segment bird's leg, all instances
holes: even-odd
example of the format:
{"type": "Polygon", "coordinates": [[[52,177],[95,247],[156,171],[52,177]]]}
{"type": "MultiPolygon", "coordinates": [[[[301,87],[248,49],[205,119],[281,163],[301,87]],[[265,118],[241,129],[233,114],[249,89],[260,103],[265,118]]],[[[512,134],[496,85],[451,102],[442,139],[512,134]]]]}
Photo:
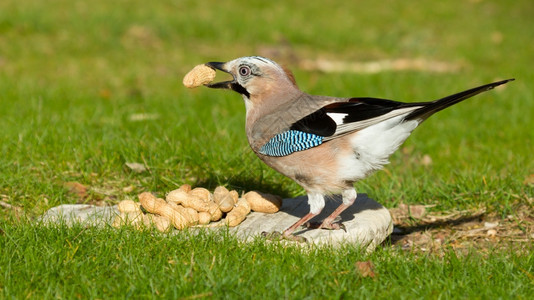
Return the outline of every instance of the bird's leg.
{"type": "Polygon", "coordinates": [[[283,237],[287,238],[291,236],[294,231],[305,223],[312,218],[318,214],[315,214],[310,212],[300,219],[295,223],[284,231],[283,233],[283,237]]]}
{"type": "Polygon", "coordinates": [[[357,195],[356,190],[353,188],[342,191],[342,203],[334,211],[331,215],[324,219],[319,228],[328,229],[344,229],[344,225],[340,223],[333,223],[340,214],[354,203],[356,199],[357,195]]]}
{"type": "MultiPolygon", "coordinates": [[[[293,235],[293,232],[301,226],[317,215],[321,212],[325,205],[324,195],[317,193],[308,193],[308,202],[310,206],[310,212],[304,216],[295,223],[285,230],[283,232],[281,236],[282,238],[302,242],[306,239],[303,237],[293,235]]],[[[263,234],[269,236],[275,236],[275,234],[263,234]]]]}
{"type": "Polygon", "coordinates": [[[321,212],[325,205],[324,195],[317,193],[308,193],[308,203],[310,206],[310,212],[303,217],[283,232],[283,237],[291,239],[296,237],[292,234],[296,229],[317,215],[321,212]]]}

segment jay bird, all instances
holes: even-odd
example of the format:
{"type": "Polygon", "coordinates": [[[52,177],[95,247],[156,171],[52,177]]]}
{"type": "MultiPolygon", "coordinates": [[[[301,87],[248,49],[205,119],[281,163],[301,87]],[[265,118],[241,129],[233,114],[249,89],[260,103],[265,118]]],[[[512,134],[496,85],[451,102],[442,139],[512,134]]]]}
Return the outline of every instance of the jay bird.
{"type": "Polygon", "coordinates": [[[205,63],[208,67],[231,74],[233,78],[229,81],[206,84],[209,88],[229,89],[241,94],[246,106],[246,134],[251,148],[262,161],[277,171],[297,182],[307,193],[310,212],[283,232],[282,236],[289,239],[302,240],[292,234],[302,225],[326,229],[336,229],[345,228],[336,220],[340,214],[355,202],[357,194],[353,184],[386,165],[389,157],[408,138],[412,131],[432,114],[480,93],[487,91],[514,79],[499,81],[474,88],[430,102],[406,103],[382,99],[365,97],[359,98],[344,98],[310,95],[300,90],[291,72],[269,59],[257,56],[239,58],[225,63],[217,62],[205,63]],[[325,205],[325,196],[341,192],[342,203],[324,220],[314,226],[307,222],[321,212],[325,205]]]}

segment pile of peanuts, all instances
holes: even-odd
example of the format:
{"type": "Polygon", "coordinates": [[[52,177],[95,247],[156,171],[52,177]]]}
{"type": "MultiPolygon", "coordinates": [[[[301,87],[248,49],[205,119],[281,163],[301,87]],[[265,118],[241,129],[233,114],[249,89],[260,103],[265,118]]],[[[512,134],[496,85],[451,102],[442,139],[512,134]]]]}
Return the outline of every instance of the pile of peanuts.
{"type": "Polygon", "coordinates": [[[181,230],[187,227],[205,227],[226,226],[233,227],[239,225],[251,211],[267,213],[276,213],[282,205],[282,198],[278,196],[254,191],[247,192],[240,197],[236,190],[230,191],[223,186],[218,186],[212,193],[207,189],[199,187],[192,189],[190,185],[184,184],[179,188],[168,193],[166,199],[158,198],[151,193],[145,192],[138,195],[139,203],[132,200],[123,200],[118,205],[119,214],[115,219],[112,225],[117,228],[126,225],[133,226],[138,229],[142,229],[154,227],[161,232],[166,232],[174,228],[181,230]],[[213,224],[209,222],[218,222],[213,224]]]}

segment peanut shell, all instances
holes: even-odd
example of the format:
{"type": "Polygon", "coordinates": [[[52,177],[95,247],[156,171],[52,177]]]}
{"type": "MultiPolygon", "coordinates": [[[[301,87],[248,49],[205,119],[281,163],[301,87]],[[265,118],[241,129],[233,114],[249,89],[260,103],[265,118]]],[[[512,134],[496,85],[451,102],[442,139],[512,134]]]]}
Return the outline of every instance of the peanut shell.
{"type": "Polygon", "coordinates": [[[183,80],[184,86],[188,88],[194,88],[202,85],[207,84],[213,81],[216,75],[216,71],[210,67],[204,64],[200,65],[196,65],[191,71],[186,74],[183,80]]]}
{"type": "Polygon", "coordinates": [[[156,197],[150,193],[146,192],[137,195],[141,203],[142,207],[151,213],[160,215],[166,217],[170,220],[174,227],[180,230],[187,226],[189,224],[188,219],[179,212],[171,207],[165,200],[156,197]]]}
{"type": "Polygon", "coordinates": [[[122,212],[117,216],[115,218],[112,224],[113,227],[119,228],[119,227],[128,225],[133,226],[137,229],[140,229],[143,222],[143,218],[144,216],[141,211],[137,212],[122,212]]]}
{"type": "Polygon", "coordinates": [[[245,199],[239,199],[236,206],[227,215],[224,221],[229,227],[233,227],[239,225],[246,217],[250,212],[251,211],[250,207],[248,203],[245,199]]]}
{"type": "Polygon", "coordinates": [[[211,201],[207,203],[209,208],[208,211],[211,217],[211,221],[215,222],[216,221],[220,220],[222,217],[222,212],[219,207],[215,202],[211,201]]]}
{"type": "Polygon", "coordinates": [[[118,208],[119,212],[141,212],[140,204],[139,202],[135,202],[132,200],[124,200],[120,202],[119,201],[118,208]]]}
{"type": "Polygon", "coordinates": [[[196,196],[198,197],[205,201],[209,201],[213,199],[213,197],[211,193],[207,189],[200,187],[198,187],[193,189],[187,194],[196,196]]]}
{"type": "Polygon", "coordinates": [[[184,207],[184,206],[173,203],[168,201],[168,205],[173,209],[178,212],[185,218],[187,223],[186,225],[187,227],[198,223],[198,218],[197,214],[198,214],[196,210],[184,207]]]}
{"type": "MultiPolygon", "coordinates": [[[[235,201],[232,193],[227,190],[224,186],[218,186],[215,190],[213,194],[214,199],[215,203],[219,205],[220,210],[223,212],[228,212],[232,210],[234,206],[236,201],[235,201]]],[[[238,193],[234,191],[236,195],[238,193]]]]}
{"type": "Polygon", "coordinates": [[[273,213],[278,212],[282,204],[282,199],[280,196],[252,191],[250,191],[243,196],[249,204],[252,211],[258,212],[269,213],[273,213]]]}
{"type": "Polygon", "coordinates": [[[144,215],[144,220],[143,220],[146,227],[150,227],[154,226],[157,230],[161,232],[165,232],[169,230],[171,226],[171,221],[167,218],[159,215],[151,214],[146,214],[148,215],[144,215]]]}
{"type": "Polygon", "coordinates": [[[201,225],[205,225],[210,223],[212,217],[209,212],[199,212],[198,215],[198,219],[199,219],[198,223],[201,225]]]}
{"type": "Polygon", "coordinates": [[[209,200],[209,191],[205,190],[206,191],[195,189],[188,193],[180,189],[176,189],[167,194],[166,198],[167,202],[171,203],[180,204],[185,207],[189,207],[194,209],[198,212],[204,211],[208,211],[209,209],[208,201],[207,201],[197,195],[202,195],[202,197],[207,197],[209,200]],[[194,193],[192,192],[198,190],[194,193]],[[207,196],[205,195],[207,191],[207,196]]]}
{"type": "Polygon", "coordinates": [[[188,184],[185,184],[181,185],[178,189],[183,191],[187,193],[191,191],[191,186],[188,184]]]}

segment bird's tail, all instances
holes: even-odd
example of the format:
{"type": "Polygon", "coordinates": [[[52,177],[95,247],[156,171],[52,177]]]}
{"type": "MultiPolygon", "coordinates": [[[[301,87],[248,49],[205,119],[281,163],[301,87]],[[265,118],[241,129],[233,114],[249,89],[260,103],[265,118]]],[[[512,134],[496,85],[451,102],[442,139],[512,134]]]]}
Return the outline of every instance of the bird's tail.
{"type": "Polygon", "coordinates": [[[508,79],[484,85],[474,88],[455,94],[430,102],[426,103],[423,107],[415,110],[405,117],[405,120],[418,120],[422,121],[426,119],[435,113],[464,100],[474,96],[478,94],[492,89],[498,86],[507,83],[516,79],[508,79]]]}

